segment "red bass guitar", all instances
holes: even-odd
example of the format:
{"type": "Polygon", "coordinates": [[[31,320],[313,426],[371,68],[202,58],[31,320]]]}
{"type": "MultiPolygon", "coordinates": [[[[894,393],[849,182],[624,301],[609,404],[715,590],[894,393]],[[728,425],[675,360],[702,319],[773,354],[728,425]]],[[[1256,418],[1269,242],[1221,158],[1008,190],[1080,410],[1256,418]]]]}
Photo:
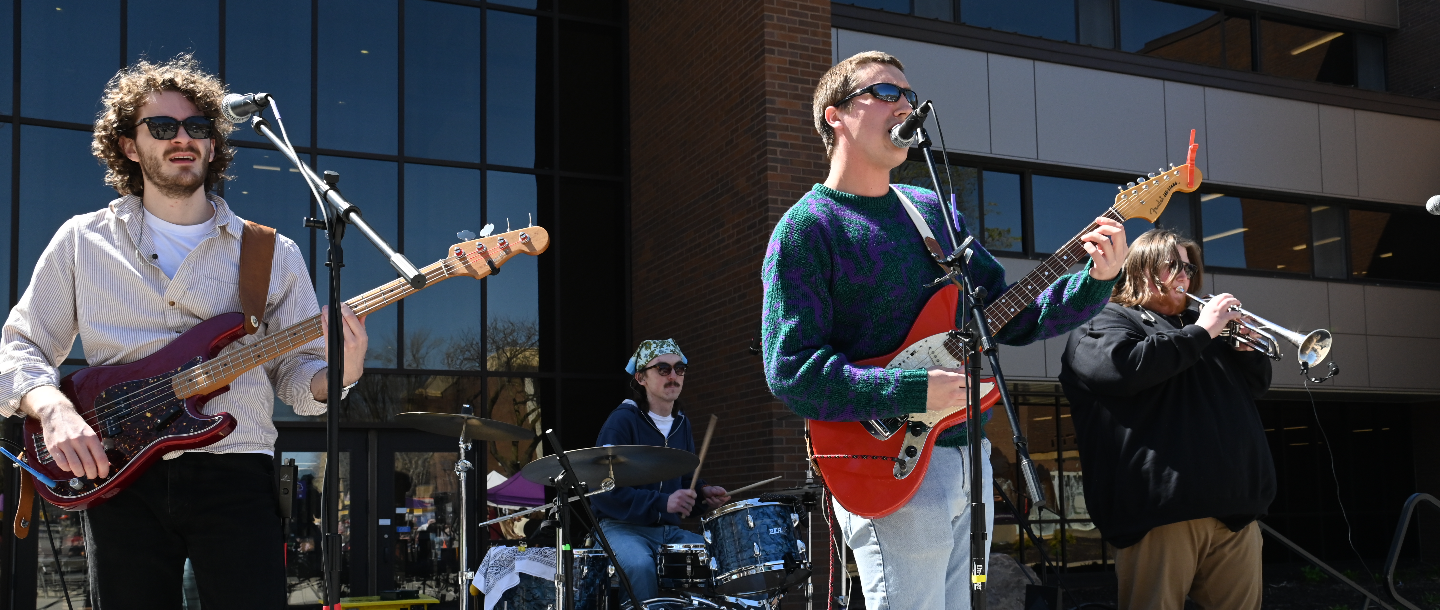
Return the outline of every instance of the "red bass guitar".
{"type": "MultiPolygon", "coordinates": [[[[53,489],[36,483],[37,495],[65,510],[81,510],[98,505],[125,488],[158,459],[172,451],[195,449],[213,444],[233,431],[237,422],[229,413],[203,414],[200,407],[228,389],[228,384],[244,373],[324,336],[318,314],[241,348],[223,352],[227,346],[245,334],[241,313],[226,313],[200,323],[158,351],[138,361],[122,365],[87,367],[63,378],[59,387],[102,441],[112,469],[107,479],[80,478],[57,467],[45,444],[41,423],[32,417],[24,421],[24,460],[43,474],[59,482],[53,489]]],[[[549,235],[542,227],[531,227],[456,244],[451,249],[452,255],[422,268],[429,285],[454,277],[483,278],[495,272],[512,257],[519,254],[537,255],[548,249],[549,235]]],[[[358,315],[365,316],[418,291],[399,278],[346,302],[358,315]]]]}
{"type": "MultiPolygon", "coordinates": [[[[940,431],[965,422],[969,411],[963,404],[947,411],[912,414],[902,417],[856,422],[808,421],[813,460],[838,502],[849,512],[868,518],[884,517],[905,505],[918,489],[928,469],[931,453],[940,431]]],[[[855,362],[860,366],[912,369],[934,367],[962,368],[966,358],[954,327],[959,291],[952,283],[929,299],[900,348],[889,354],[855,362]]],[[[1103,216],[1120,222],[1137,217],[1153,222],[1160,216],[1174,191],[1193,192],[1201,182],[1200,170],[1193,165],[1197,147],[1193,130],[1187,164],[1154,174],[1129,188],[1123,188],[1103,216]]],[[[1098,227],[1092,224],[984,308],[991,332],[998,332],[1057,279],[1088,258],[1079,237],[1098,227]]],[[[981,379],[982,413],[1000,399],[994,378],[981,379]]]]}

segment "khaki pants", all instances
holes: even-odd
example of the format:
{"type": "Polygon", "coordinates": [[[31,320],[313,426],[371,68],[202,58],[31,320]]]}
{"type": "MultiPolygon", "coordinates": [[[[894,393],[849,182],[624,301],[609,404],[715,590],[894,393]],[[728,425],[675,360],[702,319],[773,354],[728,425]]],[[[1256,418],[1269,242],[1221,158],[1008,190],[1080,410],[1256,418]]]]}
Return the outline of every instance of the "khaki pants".
{"type": "Polygon", "coordinates": [[[1233,532],[1218,519],[1205,518],[1160,526],[1148,532],[1140,542],[1130,547],[1118,550],[1115,561],[1120,610],[1183,610],[1187,593],[1203,610],[1259,610],[1263,591],[1261,554],[1262,540],[1258,524],[1253,522],[1238,532],[1233,532]]]}

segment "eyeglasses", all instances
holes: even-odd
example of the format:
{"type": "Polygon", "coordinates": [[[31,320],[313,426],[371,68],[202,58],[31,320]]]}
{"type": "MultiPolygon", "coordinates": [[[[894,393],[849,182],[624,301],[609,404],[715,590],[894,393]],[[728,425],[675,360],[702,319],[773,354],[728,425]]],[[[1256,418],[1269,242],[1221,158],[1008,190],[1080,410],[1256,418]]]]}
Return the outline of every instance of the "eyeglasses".
{"type": "Polygon", "coordinates": [[[1194,278],[1198,272],[1198,267],[1194,264],[1187,262],[1176,260],[1166,261],[1167,267],[1173,276],[1178,274],[1182,268],[1190,278],[1194,278]]]}
{"type": "Polygon", "coordinates": [[[918,96],[913,90],[904,88],[891,83],[876,83],[856,91],[847,96],[834,105],[838,107],[859,96],[868,93],[880,100],[887,102],[895,102],[903,95],[913,109],[918,106],[918,96]]]}
{"type": "Polygon", "coordinates": [[[214,120],[204,116],[194,116],[187,118],[182,121],[168,116],[153,116],[137,120],[132,132],[142,124],[147,126],[152,137],[157,140],[167,141],[175,138],[178,134],[179,128],[183,125],[188,135],[194,139],[208,139],[212,137],[214,128],[214,120]]]}
{"type": "Polygon", "coordinates": [[[677,363],[672,366],[671,364],[662,362],[648,367],[643,367],[642,371],[654,368],[658,374],[662,376],[670,376],[672,371],[677,375],[683,377],[686,373],[689,366],[685,363],[677,363]]]}

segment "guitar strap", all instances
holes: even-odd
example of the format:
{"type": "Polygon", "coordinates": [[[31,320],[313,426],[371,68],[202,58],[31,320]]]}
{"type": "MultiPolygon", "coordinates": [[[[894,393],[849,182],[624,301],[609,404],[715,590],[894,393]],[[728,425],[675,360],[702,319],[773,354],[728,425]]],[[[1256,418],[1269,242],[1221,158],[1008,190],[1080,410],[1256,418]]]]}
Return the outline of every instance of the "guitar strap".
{"type": "Polygon", "coordinates": [[[265,308],[267,302],[276,235],[275,229],[246,220],[242,236],[239,275],[239,298],[245,320],[245,329],[247,334],[255,334],[264,320],[265,308]]]}
{"type": "Polygon", "coordinates": [[[944,259],[945,255],[939,243],[936,239],[924,218],[916,207],[903,192],[891,186],[892,190],[896,193],[907,214],[914,224],[921,236],[922,240],[936,262],[944,259]]]}
{"type": "Polygon", "coordinates": [[[20,494],[13,527],[14,536],[18,539],[27,538],[31,524],[31,517],[33,513],[33,502],[35,494],[33,477],[22,468],[17,468],[20,478],[19,482],[20,494]]]}

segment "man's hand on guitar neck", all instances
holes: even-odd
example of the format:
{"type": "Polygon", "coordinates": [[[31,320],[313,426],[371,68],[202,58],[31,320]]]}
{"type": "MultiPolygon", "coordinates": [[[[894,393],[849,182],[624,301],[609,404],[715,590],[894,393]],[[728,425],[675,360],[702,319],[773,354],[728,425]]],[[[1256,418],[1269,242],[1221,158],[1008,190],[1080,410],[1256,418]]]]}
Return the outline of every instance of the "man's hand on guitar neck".
{"type": "MultiPolygon", "coordinates": [[[[364,318],[356,316],[348,304],[341,303],[344,353],[344,371],[342,377],[343,385],[347,386],[358,381],[363,372],[368,343],[368,336],[366,331],[364,318]]],[[[328,367],[318,371],[311,381],[312,396],[319,402],[328,402],[328,367]]],[[[321,309],[320,315],[323,337],[328,350],[328,306],[321,309]]]]}
{"type": "Polygon", "coordinates": [[[964,371],[960,369],[935,367],[927,369],[928,375],[928,386],[926,410],[930,412],[946,411],[965,405],[968,397],[964,371]]]}
{"type": "Polygon", "coordinates": [[[80,415],[66,396],[53,386],[39,386],[26,393],[20,402],[19,411],[26,415],[41,420],[45,444],[57,467],[78,476],[94,479],[107,477],[110,465],[99,437],[80,415]]]}
{"type": "Polygon", "coordinates": [[[1112,219],[1098,216],[1095,221],[1096,229],[1081,236],[1082,246],[1090,256],[1093,262],[1090,271],[1090,276],[1097,280],[1108,281],[1116,278],[1123,267],[1128,251],[1128,246],[1123,225],[1112,219]]]}

